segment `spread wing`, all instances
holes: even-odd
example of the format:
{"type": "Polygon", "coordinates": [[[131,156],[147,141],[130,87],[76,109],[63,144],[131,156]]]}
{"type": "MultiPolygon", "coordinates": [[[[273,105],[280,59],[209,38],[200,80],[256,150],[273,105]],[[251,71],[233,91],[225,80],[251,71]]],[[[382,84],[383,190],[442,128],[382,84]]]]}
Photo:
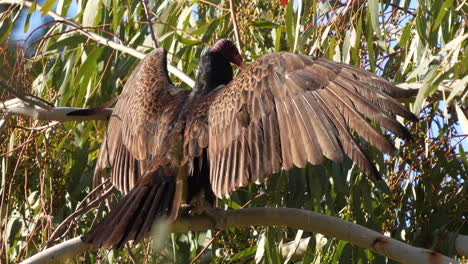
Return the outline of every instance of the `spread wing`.
{"type": "Polygon", "coordinates": [[[352,66],[336,63],[326,59],[288,53],[275,53],[260,58],[250,66],[228,85],[220,90],[210,99],[205,130],[197,129],[208,134],[197,141],[193,141],[194,149],[208,145],[210,169],[210,179],[213,191],[219,197],[225,196],[249,182],[259,183],[282,168],[288,170],[294,166],[303,167],[308,163],[319,164],[326,158],[339,163],[346,153],[368,176],[381,177],[374,165],[350,134],[352,129],[372,145],[384,152],[392,152],[394,148],[390,141],[369,123],[373,121],[403,139],[411,138],[409,133],[391,114],[395,114],[413,120],[417,118],[392,97],[405,97],[405,92],[382,78],[352,66]]]}
{"type": "Polygon", "coordinates": [[[124,194],[128,193],[155,157],[164,153],[164,140],[176,119],[180,106],[186,98],[187,92],[172,85],[167,74],[166,55],[164,49],[158,49],[148,54],[135,69],[126,83],[110,119],[103,144],[102,144],[95,171],[95,183],[105,174],[105,168],[111,168],[112,180],[114,186],[124,194]]]}

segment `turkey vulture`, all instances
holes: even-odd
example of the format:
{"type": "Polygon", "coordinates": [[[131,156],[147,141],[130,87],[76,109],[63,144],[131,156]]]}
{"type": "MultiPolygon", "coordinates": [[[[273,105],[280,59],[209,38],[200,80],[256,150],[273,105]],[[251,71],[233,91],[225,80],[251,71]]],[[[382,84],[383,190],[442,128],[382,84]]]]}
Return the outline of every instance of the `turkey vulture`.
{"type": "Polygon", "coordinates": [[[227,40],[220,40],[202,57],[195,88],[190,91],[179,88],[172,84],[168,75],[165,49],[157,49],[147,55],[130,76],[112,114],[96,165],[95,180],[105,176],[106,168],[110,168],[113,185],[125,195],[115,208],[82,239],[94,248],[120,246],[131,239],[138,243],[147,234],[155,220],[163,216],[174,221],[181,205],[195,199],[204,199],[212,203],[215,197],[224,197],[250,182],[260,183],[281,169],[290,170],[293,166],[304,167],[308,163],[319,164],[328,159],[340,163],[346,154],[369,176],[380,177],[374,165],[350,134],[351,129],[384,153],[392,152],[394,147],[369,121],[373,121],[402,139],[411,139],[411,134],[392,116],[395,114],[411,120],[418,119],[393,98],[406,97],[414,91],[402,90],[380,77],[350,65],[336,63],[327,59],[283,52],[262,56],[248,67],[244,66],[242,58],[234,44],[227,40]],[[230,62],[244,69],[233,81],[233,72],[230,62]]]}

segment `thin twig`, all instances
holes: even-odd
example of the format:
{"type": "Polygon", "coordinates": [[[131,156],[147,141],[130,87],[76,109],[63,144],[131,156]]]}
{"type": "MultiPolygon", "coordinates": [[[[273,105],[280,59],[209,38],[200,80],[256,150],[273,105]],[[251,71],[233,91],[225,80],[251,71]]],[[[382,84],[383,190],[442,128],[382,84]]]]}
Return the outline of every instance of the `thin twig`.
{"type": "Polygon", "coordinates": [[[55,121],[53,121],[46,125],[38,127],[27,127],[16,125],[8,126],[12,128],[17,128],[30,131],[39,131],[50,128],[60,123],[61,122],[55,121]]]}
{"type": "Polygon", "coordinates": [[[230,6],[231,19],[234,27],[234,32],[236,37],[236,41],[239,51],[239,52],[242,56],[242,43],[240,38],[238,26],[235,13],[235,7],[233,1],[234,0],[229,0],[230,6]]]}
{"type": "MultiPolygon", "coordinates": [[[[23,159],[23,155],[26,148],[26,143],[32,141],[34,139],[33,135],[35,131],[31,131],[29,134],[27,141],[25,143],[21,144],[21,150],[19,153],[14,169],[12,174],[10,175],[12,179],[8,179],[10,182],[8,193],[9,198],[10,197],[12,189],[13,183],[15,182],[14,177],[16,174],[20,164],[23,159]]],[[[25,248],[25,247],[23,247],[20,251],[16,257],[17,260],[23,253],[25,248]]],[[[8,202],[7,205],[6,212],[9,212],[9,208],[10,204],[8,202]]],[[[34,124],[37,124],[38,121],[35,121],[34,124]]],[[[30,243],[26,240],[26,244],[30,243]]],[[[8,219],[5,220],[8,221],[8,219]]]]}
{"type": "MultiPolygon", "coordinates": [[[[0,156],[1,157],[5,156],[16,151],[17,150],[23,147],[34,139],[29,137],[27,140],[20,145],[4,153],[1,153],[0,156]]],[[[31,132],[33,132],[32,130],[31,132]]]]}
{"type": "Polygon", "coordinates": [[[149,13],[147,5],[146,0],[141,0],[141,2],[143,6],[148,23],[150,31],[151,36],[153,41],[154,48],[157,49],[158,47],[157,40],[155,36],[151,21],[152,21],[150,11],[149,13]]]}
{"type": "Polygon", "coordinates": [[[125,246],[127,249],[127,251],[131,259],[134,264],[138,264],[140,263],[136,257],[131,250],[131,248],[128,243],[128,241],[125,245],[125,246]]]}
{"type": "Polygon", "coordinates": [[[47,102],[43,99],[33,95],[29,95],[23,94],[10,87],[7,83],[2,80],[0,80],[0,86],[1,86],[8,92],[18,98],[19,98],[23,101],[35,106],[38,106],[44,109],[47,109],[53,105],[47,102]]]}
{"type": "Polygon", "coordinates": [[[389,1],[390,2],[385,3],[399,10],[409,14],[413,16],[417,16],[416,15],[414,12],[410,11],[410,8],[406,9],[405,9],[401,7],[396,4],[394,4],[389,1]]]}
{"type": "MultiPolygon", "coordinates": [[[[55,230],[52,234],[47,243],[47,248],[51,246],[51,245],[55,240],[55,238],[60,230],[77,216],[85,213],[94,207],[109,196],[112,192],[114,189],[111,185],[103,194],[92,201],[86,206],[77,210],[70,215],[63,221],[60,224],[55,230]]],[[[103,186],[104,185],[108,183],[108,181],[105,181],[92,190],[93,191],[88,194],[78,206],[79,207],[80,207],[83,201],[84,201],[103,186]]]]}
{"type": "Polygon", "coordinates": [[[80,26],[79,25],[70,23],[68,20],[51,20],[39,26],[32,31],[27,37],[24,41],[22,46],[26,53],[29,48],[33,46],[37,43],[41,43],[46,40],[52,37],[62,35],[66,33],[70,33],[76,31],[91,29],[108,34],[113,38],[118,40],[122,44],[122,40],[114,33],[101,28],[107,26],[111,24],[104,24],[97,26],[90,27],[80,26]],[[44,27],[52,23],[57,23],[54,25],[64,24],[69,26],[73,28],[68,30],[64,30],[57,33],[50,33],[44,36],[37,40],[28,42],[28,40],[34,35],[35,31],[39,30],[44,27]],[[27,43],[31,43],[26,47],[23,46],[27,43]]]}
{"type": "Polygon", "coordinates": [[[205,3],[209,5],[215,6],[215,7],[224,11],[230,11],[229,9],[218,5],[209,1],[205,0],[198,0],[201,2],[205,3]]]}

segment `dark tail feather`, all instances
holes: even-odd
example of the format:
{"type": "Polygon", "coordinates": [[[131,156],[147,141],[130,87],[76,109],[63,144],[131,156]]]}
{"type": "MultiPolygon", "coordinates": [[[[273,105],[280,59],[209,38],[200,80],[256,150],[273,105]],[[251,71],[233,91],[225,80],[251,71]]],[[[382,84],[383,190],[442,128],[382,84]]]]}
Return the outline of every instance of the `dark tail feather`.
{"type": "Polygon", "coordinates": [[[72,111],[66,114],[66,115],[71,116],[88,116],[96,114],[103,111],[104,109],[109,107],[116,103],[118,99],[118,97],[115,97],[109,101],[99,106],[92,108],[86,108],[72,111]]]}
{"type": "Polygon", "coordinates": [[[91,250],[96,250],[102,247],[108,248],[114,246],[118,248],[122,247],[127,241],[133,240],[137,243],[140,242],[151,229],[154,222],[159,218],[169,216],[173,210],[178,210],[178,208],[172,208],[176,189],[175,177],[171,176],[163,176],[158,170],[142,177],[138,183],[99,224],[92,228],[90,232],[82,237],[83,242],[91,244],[91,250]]]}

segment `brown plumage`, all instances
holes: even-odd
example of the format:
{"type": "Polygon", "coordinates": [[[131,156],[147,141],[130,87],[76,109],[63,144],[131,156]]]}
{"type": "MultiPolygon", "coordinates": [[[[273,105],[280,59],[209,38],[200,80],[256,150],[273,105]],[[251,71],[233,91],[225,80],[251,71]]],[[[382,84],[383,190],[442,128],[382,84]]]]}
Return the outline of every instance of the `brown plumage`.
{"type": "Polygon", "coordinates": [[[294,166],[303,167],[308,163],[319,164],[326,158],[339,163],[347,155],[368,175],[379,178],[379,174],[374,165],[350,134],[350,129],[356,132],[372,145],[384,152],[393,152],[394,146],[368,122],[373,121],[404,139],[411,139],[410,133],[391,115],[396,114],[415,121],[415,116],[392,97],[407,97],[415,92],[402,90],[380,77],[352,66],[336,63],[326,59],[288,53],[276,53],[263,56],[244,70],[236,79],[232,80],[231,62],[243,68],[242,59],[233,43],[222,39],[202,58],[196,85],[191,93],[173,86],[167,75],[165,51],[159,49],[147,55],[128,80],[113,113],[98,160],[95,177],[104,177],[105,168],[111,168],[113,184],[126,195],[112,212],[83,239],[95,248],[115,245],[119,247],[128,240],[140,241],[150,229],[152,224],[158,217],[167,216],[172,220],[176,218],[180,203],[189,202],[203,192],[206,200],[213,202],[213,193],[218,197],[224,197],[250,182],[260,183],[273,174],[283,169],[288,170],[294,166]]]}
{"type": "Polygon", "coordinates": [[[228,195],[233,191],[249,182],[263,182],[267,177],[283,168],[287,170],[294,166],[303,167],[308,163],[319,164],[326,158],[339,163],[346,153],[368,175],[378,178],[379,174],[370,160],[360,149],[349,133],[349,128],[353,129],[372,145],[387,153],[393,151],[393,145],[367,121],[375,121],[399,137],[406,139],[410,138],[409,132],[388,113],[391,112],[412,120],[417,118],[388,94],[400,95],[405,92],[374,74],[346,65],[336,63],[326,59],[288,53],[275,53],[260,58],[244,71],[232,82],[218,93],[209,108],[208,115],[210,178],[214,193],[220,197],[228,195]]]}
{"type": "Polygon", "coordinates": [[[105,176],[106,168],[111,168],[112,184],[126,196],[101,223],[94,227],[91,232],[84,236],[83,241],[92,243],[94,249],[116,245],[120,247],[127,241],[131,240],[140,241],[150,229],[155,219],[162,216],[167,216],[172,220],[176,218],[183,190],[177,182],[179,177],[180,151],[178,147],[182,141],[182,131],[183,127],[179,124],[180,116],[184,109],[183,105],[188,96],[189,92],[174,86],[170,81],[166,67],[166,55],[164,49],[158,49],[147,55],[130,76],[121,94],[111,117],[96,165],[94,182],[99,182],[101,177],[105,176]]]}

